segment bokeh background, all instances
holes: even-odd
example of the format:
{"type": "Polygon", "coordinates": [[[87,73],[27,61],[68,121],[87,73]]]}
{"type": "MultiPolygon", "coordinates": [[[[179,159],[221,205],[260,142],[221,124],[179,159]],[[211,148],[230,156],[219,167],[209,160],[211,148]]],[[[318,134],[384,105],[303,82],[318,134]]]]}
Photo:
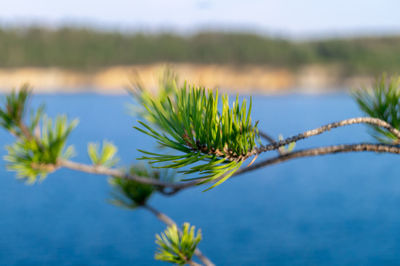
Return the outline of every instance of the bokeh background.
{"type": "MultiPolygon", "coordinates": [[[[286,137],[330,122],[362,115],[348,93],[351,89],[371,85],[374,79],[382,73],[394,74],[400,71],[400,22],[398,18],[399,2],[394,0],[370,1],[319,1],[315,0],[297,1],[156,0],[140,1],[85,1],[15,0],[2,3],[0,10],[0,87],[2,95],[28,81],[36,94],[31,103],[34,107],[45,102],[49,116],[61,113],[80,118],[80,125],[72,134],[69,144],[74,144],[78,153],[76,161],[90,163],[86,150],[87,142],[109,140],[118,146],[122,166],[134,163],[139,154],[136,149],[152,146],[153,142],[132,128],[137,122],[125,106],[134,102],[124,90],[138,79],[149,89],[156,88],[159,75],[167,65],[178,74],[180,79],[246,97],[253,95],[253,120],[259,120],[261,129],[277,139],[280,134],[286,137]]],[[[149,203],[169,215],[180,224],[187,221],[203,229],[203,238],[200,249],[218,265],[400,265],[400,217],[398,206],[400,200],[397,157],[392,155],[358,154],[343,154],[318,158],[303,159],[264,169],[233,179],[206,193],[194,189],[170,198],[156,195],[149,203]]],[[[163,265],[153,259],[155,248],[154,235],[166,227],[144,210],[132,211],[122,210],[107,203],[110,190],[106,178],[65,170],[57,171],[42,182],[28,186],[15,179],[15,173],[6,171],[6,162],[0,161],[0,265],[163,265]]],[[[372,141],[363,126],[340,129],[297,145],[295,149],[330,144],[372,141]]],[[[1,147],[11,143],[13,138],[1,130],[1,147]]]]}
{"type": "Polygon", "coordinates": [[[356,86],[383,72],[396,73],[400,65],[400,37],[400,23],[397,17],[398,4],[395,0],[375,1],[338,1],[326,3],[312,0],[304,1],[214,1],[210,0],[182,1],[130,1],[118,0],[106,3],[94,1],[31,1],[17,0],[4,5],[0,11],[0,88],[6,89],[25,81],[31,82],[38,90],[47,91],[60,90],[64,91],[91,90],[122,93],[123,87],[131,82],[134,73],[140,73],[144,82],[155,87],[152,77],[162,65],[169,64],[184,78],[212,88],[216,87],[239,91],[256,91],[264,93],[276,93],[290,91],[325,91],[356,86]]]}

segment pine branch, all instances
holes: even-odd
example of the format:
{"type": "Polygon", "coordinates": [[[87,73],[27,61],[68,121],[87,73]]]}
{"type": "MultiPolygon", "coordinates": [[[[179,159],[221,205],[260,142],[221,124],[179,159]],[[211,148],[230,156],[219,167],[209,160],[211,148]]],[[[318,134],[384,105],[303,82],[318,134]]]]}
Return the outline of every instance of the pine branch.
{"type": "MultiPolygon", "coordinates": [[[[61,167],[93,174],[97,174],[122,178],[139,182],[145,184],[153,185],[158,187],[160,193],[169,196],[171,196],[181,191],[198,185],[202,183],[204,179],[200,178],[194,181],[179,183],[171,183],[153,179],[132,175],[121,170],[108,168],[108,167],[93,165],[88,165],[66,160],[58,160],[57,165],[41,165],[36,167],[47,170],[51,169],[54,171],[61,167]]],[[[396,130],[392,128],[385,122],[378,119],[370,118],[355,118],[333,123],[302,133],[290,138],[272,144],[276,150],[277,149],[292,142],[323,133],[337,127],[342,126],[360,123],[369,123],[381,126],[397,134],[396,130]]],[[[330,153],[336,153],[322,148],[314,148],[304,154],[303,153],[293,152],[288,154],[284,154],[273,159],[264,165],[264,161],[242,169],[238,170],[233,176],[241,175],[240,174],[273,164],[299,157],[314,156],[330,153]]],[[[389,149],[384,144],[380,144],[380,148],[375,151],[372,145],[379,145],[377,144],[369,144],[368,148],[372,151],[391,153],[396,150],[397,146],[389,146],[393,149],[389,149]]],[[[341,150],[343,145],[333,146],[334,147],[340,147],[338,152],[343,152],[341,150]]],[[[346,152],[354,151],[346,147],[346,152]]],[[[363,151],[361,150],[353,150],[356,151],[363,151]]],[[[361,149],[359,147],[355,149],[361,149]]]]}
{"type": "MultiPolygon", "coordinates": [[[[268,135],[258,131],[257,124],[251,125],[251,107],[247,110],[244,101],[240,108],[237,99],[230,108],[227,96],[222,96],[222,109],[220,113],[218,101],[220,96],[216,93],[208,92],[203,88],[193,86],[188,88],[186,84],[179,88],[173,82],[166,86],[168,90],[161,87],[160,96],[152,96],[142,90],[135,95],[144,108],[142,115],[149,124],[140,121],[142,128],[135,128],[154,138],[161,146],[173,149],[178,153],[171,155],[164,153],[155,153],[141,150],[145,155],[140,159],[147,160],[152,164],[156,164],[161,168],[185,168],[179,172],[186,174],[198,174],[193,179],[199,180],[198,184],[210,182],[214,183],[209,189],[214,187],[225,181],[237,171],[248,158],[255,156],[249,165],[253,164],[258,155],[265,152],[276,150],[282,155],[287,152],[282,151],[283,147],[313,136],[321,134],[335,128],[355,124],[367,124],[386,131],[400,141],[400,131],[387,122],[378,118],[368,117],[361,117],[348,119],[328,124],[318,128],[310,130],[280,141],[276,141],[268,135]],[[270,144],[256,146],[259,135],[268,140],[270,144]]],[[[176,193],[172,189],[171,194],[176,193]]]]}
{"type": "MultiPolygon", "coordinates": [[[[343,152],[372,151],[384,153],[397,153],[397,146],[390,145],[386,146],[383,144],[353,144],[353,146],[343,145],[332,146],[333,150],[323,147],[301,151],[306,155],[303,155],[303,153],[293,152],[286,154],[280,152],[280,156],[258,163],[249,166],[238,170],[231,176],[237,176],[244,173],[255,170],[262,167],[299,157],[316,156],[325,154],[343,152]]],[[[357,118],[353,118],[331,123],[315,129],[307,131],[281,141],[276,142],[270,137],[263,133],[259,134],[270,141],[271,140],[274,142],[269,145],[263,146],[256,150],[252,151],[252,154],[257,154],[268,151],[274,150],[278,150],[279,148],[294,142],[330,131],[332,129],[344,126],[363,123],[381,127],[387,130],[400,139],[400,131],[394,128],[386,122],[376,118],[366,117],[361,117],[357,118]]],[[[197,184],[187,184],[187,186],[183,186],[169,192],[168,195],[172,195],[182,190],[197,184]]]]}

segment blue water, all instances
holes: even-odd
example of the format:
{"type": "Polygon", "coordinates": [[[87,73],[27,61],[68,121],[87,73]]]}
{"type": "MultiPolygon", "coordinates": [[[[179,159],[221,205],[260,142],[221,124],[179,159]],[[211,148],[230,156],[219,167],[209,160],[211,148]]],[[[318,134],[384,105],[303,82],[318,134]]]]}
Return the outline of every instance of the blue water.
{"type": "MultiPolygon", "coordinates": [[[[180,224],[187,221],[203,229],[203,240],[198,247],[218,265],[365,265],[400,264],[400,167],[397,156],[360,153],[300,159],[273,166],[235,178],[204,194],[198,189],[188,190],[173,197],[154,196],[149,203],[169,215],[180,224]]],[[[51,175],[42,183],[31,186],[25,185],[14,178],[14,173],[5,171],[1,160],[0,197],[0,265],[145,265],[164,264],[153,260],[155,248],[154,235],[166,227],[145,210],[129,211],[120,209],[108,204],[109,188],[105,177],[85,174],[68,170],[61,170],[51,175]]],[[[135,119],[127,114],[125,104],[131,100],[126,96],[104,96],[93,94],[75,95],[39,95],[34,98],[33,105],[46,102],[48,114],[66,113],[71,117],[80,117],[80,126],[71,134],[70,143],[75,145],[78,155],[75,160],[89,163],[86,153],[86,144],[91,141],[112,140],[119,148],[119,154],[124,164],[133,163],[138,155],[137,148],[148,147],[153,141],[132,129],[135,119]]],[[[330,122],[360,115],[358,109],[350,98],[342,93],[322,96],[293,95],[289,96],[255,97],[253,119],[260,120],[260,128],[274,136],[282,133],[284,137],[330,122]]],[[[341,128],[298,144],[296,149],[325,144],[348,143],[371,140],[365,126],[355,126],[341,128]]],[[[12,138],[5,133],[0,132],[1,146],[11,142],[12,138]]]]}

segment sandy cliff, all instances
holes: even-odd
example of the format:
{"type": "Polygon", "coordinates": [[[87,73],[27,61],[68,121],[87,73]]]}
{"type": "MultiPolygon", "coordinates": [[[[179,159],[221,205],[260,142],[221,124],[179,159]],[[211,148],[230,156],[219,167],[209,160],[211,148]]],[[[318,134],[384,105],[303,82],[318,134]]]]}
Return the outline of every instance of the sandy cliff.
{"type": "MultiPolygon", "coordinates": [[[[342,73],[335,67],[308,66],[296,71],[290,71],[286,69],[271,68],[266,66],[248,66],[208,65],[176,64],[170,66],[182,79],[211,88],[220,88],[227,91],[240,92],[272,93],[297,92],[320,92],[331,91],[338,88],[348,88],[370,83],[370,78],[364,77],[350,77],[344,78],[342,73]]],[[[53,68],[34,68],[0,69],[0,89],[5,92],[26,82],[34,87],[35,92],[65,92],[94,91],[104,93],[123,93],[127,87],[139,77],[143,84],[150,88],[156,88],[158,76],[166,64],[154,64],[152,65],[120,66],[111,67],[92,72],[82,72],[53,68]]]]}

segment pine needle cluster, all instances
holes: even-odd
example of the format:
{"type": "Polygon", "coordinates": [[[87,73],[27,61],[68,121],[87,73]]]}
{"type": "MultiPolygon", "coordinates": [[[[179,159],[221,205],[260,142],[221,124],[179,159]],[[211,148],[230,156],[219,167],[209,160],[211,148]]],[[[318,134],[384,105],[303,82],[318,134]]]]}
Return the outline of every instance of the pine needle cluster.
{"type": "MultiPolygon", "coordinates": [[[[353,92],[353,97],[356,101],[360,109],[368,116],[378,118],[385,121],[397,129],[400,129],[400,77],[395,77],[387,78],[384,73],[376,82],[372,88],[364,88],[353,92]]],[[[398,144],[400,140],[392,133],[382,128],[374,126],[371,126],[373,130],[372,135],[379,141],[385,143],[391,143],[398,144]]]]}
{"type": "Polygon", "coordinates": [[[12,145],[6,146],[8,153],[4,158],[8,163],[7,168],[17,172],[17,177],[25,180],[29,183],[35,182],[39,176],[41,180],[57,168],[57,160],[70,158],[74,154],[74,150],[72,146],[67,147],[66,143],[67,139],[71,132],[77,125],[78,121],[76,120],[69,122],[66,116],[61,115],[56,117],[54,120],[46,116],[43,111],[45,107],[41,106],[36,110],[31,111],[30,120],[26,125],[24,119],[28,101],[30,97],[31,93],[28,86],[24,86],[17,92],[13,92],[6,96],[4,105],[0,110],[0,125],[18,138],[12,145]]]}
{"type": "Polygon", "coordinates": [[[139,159],[148,160],[151,164],[162,163],[159,167],[172,168],[185,168],[179,172],[186,174],[198,174],[194,179],[201,178],[202,182],[200,184],[212,181],[217,181],[211,188],[220,184],[226,180],[242,165],[243,161],[250,157],[259,140],[257,122],[253,124],[251,118],[251,112],[252,102],[250,98],[249,108],[245,98],[240,105],[238,96],[230,107],[228,96],[200,87],[185,84],[178,88],[175,82],[172,90],[169,86],[169,94],[167,98],[161,87],[162,98],[154,96],[147,92],[136,97],[146,110],[145,115],[141,115],[146,122],[139,121],[142,127],[134,127],[140,131],[156,139],[160,146],[174,149],[176,154],[161,153],[139,150],[146,155],[139,159]]]}
{"type": "Polygon", "coordinates": [[[159,247],[157,252],[155,255],[155,259],[172,263],[182,265],[189,263],[199,242],[201,241],[202,237],[200,228],[195,235],[195,227],[190,225],[189,223],[184,223],[182,232],[179,231],[176,225],[169,226],[164,232],[159,235],[156,235],[156,243],[159,247]]]}
{"type": "MultiPolygon", "coordinates": [[[[148,200],[158,188],[156,186],[148,184],[144,184],[130,179],[115,177],[110,177],[109,182],[113,189],[111,193],[112,199],[109,200],[109,202],[117,206],[122,207],[128,209],[134,209],[141,206],[145,205],[148,200]]],[[[151,168],[141,164],[136,164],[131,166],[128,172],[131,175],[137,176],[170,182],[174,179],[174,174],[167,171],[160,171],[156,169],[151,169],[151,168]]]]}

